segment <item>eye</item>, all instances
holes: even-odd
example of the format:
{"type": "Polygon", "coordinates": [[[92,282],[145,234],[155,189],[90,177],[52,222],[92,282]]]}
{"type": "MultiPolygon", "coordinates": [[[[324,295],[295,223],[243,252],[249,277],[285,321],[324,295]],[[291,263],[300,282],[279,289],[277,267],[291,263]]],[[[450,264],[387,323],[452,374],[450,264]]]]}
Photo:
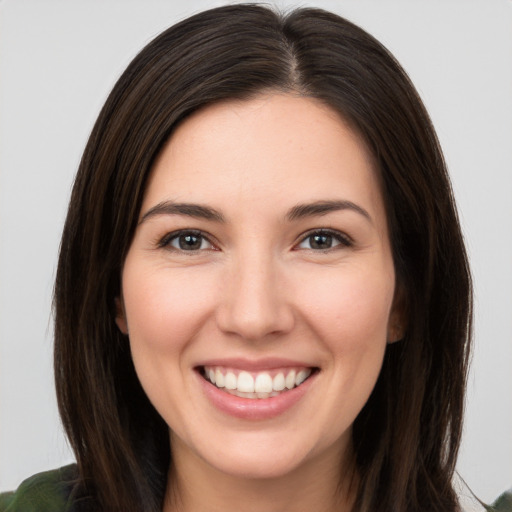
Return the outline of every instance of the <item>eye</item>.
{"type": "Polygon", "coordinates": [[[297,246],[298,248],[311,250],[324,251],[332,249],[338,246],[343,246],[348,247],[352,245],[351,239],[345,235],[339,232],[331,230],[317,230],[307,234],[297,246]]]}
{"type": "Polygon", "coordinates": [[[212,243],[208,240],[202,232],[191,230],[182,230],[182,231],[171,233],[165,236],[161,241],[159,245],[162,247],[170,248],[175,250],[193,252],[193,251],[210,250],[215,248],[212,243]]]}

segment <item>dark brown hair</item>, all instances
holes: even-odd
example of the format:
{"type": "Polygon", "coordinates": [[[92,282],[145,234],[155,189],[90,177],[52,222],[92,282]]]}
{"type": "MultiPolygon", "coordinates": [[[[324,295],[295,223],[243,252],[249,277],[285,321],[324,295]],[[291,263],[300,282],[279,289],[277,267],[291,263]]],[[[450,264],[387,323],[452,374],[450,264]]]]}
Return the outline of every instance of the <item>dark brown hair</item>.
{"type": "Polygon", "coordinates": [[[451,482],[460,439],[471,327],[471,286],[467,260],[445,163],[431,121],[408,77],[390,53],[365,31],[335,15],[318,9],[300,9],[283,16],[258,5],[233,5],[202,12],[168,29],[142,50],[119,79],[99,115],[79,166],[63,234],[55,290],[55,374],[60,414],[78,462],[82,495],[93,498],[97,511],[161,511],[171,457],[167,426],[144,394],[133,367],[128,344],[115,325],[115,297],[119,295],[121,269],[136,226],[146,182],[156,157],[180,121],[204,106],[227,99],[247,99],[266,91],[281,91],[317,98],[341,114],[365,141],[376,161],[387,211],[398,284],[408,316],[404,339],[388,347],[381,373],[371,397],[355,421],[353,437],[359,482],[355,511],[454,511],[459,509],[451,482]]]}

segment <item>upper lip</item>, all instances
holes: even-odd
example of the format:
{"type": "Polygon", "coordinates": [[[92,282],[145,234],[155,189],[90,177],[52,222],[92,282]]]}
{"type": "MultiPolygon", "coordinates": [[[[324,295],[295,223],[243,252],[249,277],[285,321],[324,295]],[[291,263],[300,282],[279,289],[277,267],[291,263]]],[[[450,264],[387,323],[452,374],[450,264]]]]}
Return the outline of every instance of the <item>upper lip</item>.
{"type": "Polygon", "coordinates": [[[279,358],[274,357],[270,358],[253,359],[239,358],[218,358],[205,360],[196,365],[197,367],[212,366],[224,367],[256,372],[260,371],[292,367],[297,368],[295,367],[311,368],[315,367],[314,365],[301,361],[284,358],[279,358]]]}

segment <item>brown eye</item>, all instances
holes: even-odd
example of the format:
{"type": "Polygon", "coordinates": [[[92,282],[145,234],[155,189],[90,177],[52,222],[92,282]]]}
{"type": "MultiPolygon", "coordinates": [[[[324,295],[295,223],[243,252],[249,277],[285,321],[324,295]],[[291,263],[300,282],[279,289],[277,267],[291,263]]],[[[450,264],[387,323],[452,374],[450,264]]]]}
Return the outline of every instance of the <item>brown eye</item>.
{"type": "Polygon", "coordinates": [[[162,246],[181,251],[197,251],[201,250],[212,249],[213,245],[209,241],[201,232],[191,231],[181,231],[176,233],[172,233],[163,240],[162,246]]]}
{"type": "Polygon", "coordinates": [[[321,230],[310,233],[302,240],[298,246],[299,249],[320,250],[328,250],[340,246],[350,246],[352,244],[349,238],[341,233],[330,231],[325,231],[321,230]]]}
{"type": "Polygon", "coordinates": [[[333,245],[333,236],[326,234],[316,234],[309,237],[309,244],[312,249],[330,249],[333,245]]]}

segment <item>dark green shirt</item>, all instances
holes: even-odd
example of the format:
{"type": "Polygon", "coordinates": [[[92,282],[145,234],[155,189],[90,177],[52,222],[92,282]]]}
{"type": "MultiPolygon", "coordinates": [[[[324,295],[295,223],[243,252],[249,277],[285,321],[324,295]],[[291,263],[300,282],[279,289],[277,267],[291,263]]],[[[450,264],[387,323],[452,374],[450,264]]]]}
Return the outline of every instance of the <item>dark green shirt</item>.
{"type": "MultiPolygon", "coordinates": [[[[75,463],[56,470],[39,473],[22,482],[17,491],[0,494],[0,512],[93,512],[96,508],[90,500],[79,496],[77,492],[78,473],[75,463]]],[[[493,512],[512,512],[512,489],[499,497],[492,506],[482,506],[482,510],[493,512]]]]}
{"type": "Polygon", "coordinates": [[[0,494],[0,512],[78,512],[74,490],[76,486],[78,475],[76,465],[72,464],[53,471],[49,471],[37,474],[22,482],[17,491],[0,494]]]}

